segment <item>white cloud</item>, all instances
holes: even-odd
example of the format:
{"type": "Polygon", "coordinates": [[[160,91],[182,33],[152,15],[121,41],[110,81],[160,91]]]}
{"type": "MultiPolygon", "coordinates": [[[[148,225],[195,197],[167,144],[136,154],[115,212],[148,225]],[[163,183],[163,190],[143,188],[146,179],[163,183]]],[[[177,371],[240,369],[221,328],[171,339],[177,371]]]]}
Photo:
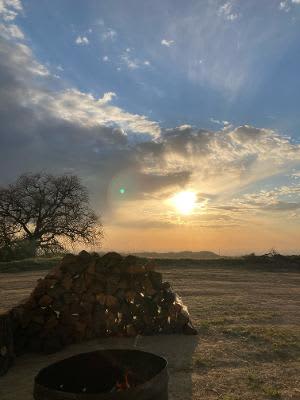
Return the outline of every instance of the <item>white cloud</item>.
{"type": "Polygon", "coordinates": [[[280,212],[294,213],[295,211],[300,210],[300,186],[296,184],[292,184],[273,188],[268,190],[264,189],[244,194],[244,196],[236,197],[231,201],[226,203],[226,205],[220,205],[220,209],[227,210],[236,214],[246,214],[249,218],[249,215],[273,212],[277,213],[280,212]]]}
{"type": "Polygon", "coordinates": [[[151,64],[149,60],[140,60],[139,58],[135,57],[133,57],[131,50],[129,52],[127,48],[126,50],[121,56],[121,60],[124,65],[126,65],[127,68],[131,70],[135,70],[144,66],[148,68],[151,64]]]}
{"type": "Polygon", "coordinates": [[[51,91],[47,89],[47,82],[41,80],[41,84],[45,84],[46,88],[35,85],[36,77],[44,78],[50,76],[49,72],[45,66],[36,61],[30,48],[24,44],[20,43],[11,43],[8,45],[1,45],[0,50],[0,57],[5,64],[10,63],[5,68],[10,70],[16,76],[18,81],[22,81],[26,89],[26,96],[22,97],[22,106],[39,114],[41,119],[48,118],[69,122],[87,129],[108,126],[118,127],[123,129],[127,132],[131,132],[143,134],[156,138],[160,136],[160,126],[154,121],[149,120],[146,116],[129,113],[111,103],[116,96],[115,92],[108,92],[98,99],[91,94],[82,92],[74,88],[71,88],[67,90],[51,91]]]}
{"type": "Polygon", "coordinates": [[[105,62],[108,62],[109,61],[109,57],[107,56],[105,56],[101,59],[105,62]]]}
{"type": "Polygon", "coordinates": [[[158,137],[160,133],[159,125],[155,122],[149,120],[144,116],[129,113],[116,106],[113,106],[111,103],[116,94],[112,92],[105,93],[103,96],[97,99],[91,94],[83,93],[76,89],[70,89],[60,92],[53,93],[41,92],[32,93],[32,102],[39,108],[43,109],[46,114],[50,114],[54,117],[74,123],[84,127],[111,126],[117,126],[127,131],[138,133],[148,134],[153,137],[158,137]]]}
{"type": "Polygon", "coordinates": [[[223,123],[219,120],[211,117],[210,120],[212,123],[219,124],[221,125],[223,123]]]}
{"type": "Polygon", "coordinates": [[[211,122],[216,124],[221,125],[227,126],[230,125],[230,122],[226,120],[219,120],[214,118],[210,118],[210,120],[211,122]]]}
{"type": "Polygon", "coordinates": [[[163,46],[170,47],[175,44],[174,40],[172,40],[162,39],[161,41],[161,45],[163,46]]]}
{"type": "Polygon", "coordinates": [[[78,36],[75,41],[76,44],[81,45],[88,45],[89,43],[89,41],[87,37],[85,36],[78,36]]]}
{"type": "Polygon", "coordinates": [[[140,67],[139,62],[138,60],[131,57],[128,53],[124,53],[121,57],[122,62],[128,67],[128,69],[134,70],[140,67]]]}
{"type": "Polygon", "coordinates": [[[115,40],[117,36],[117,32],[114,30],[110,28],[108,29],[104,32],[102,34],[102,40],[106,41],[107,40],[111,40],[111,41],[115,40]]]}
{"type": "Polygon", "coordinates": [[[232,11],[233,9],[233,3],[230,1],[227,2],[218,8],[218,15],[221,16],[227,20],[232,21],[236,20],[239,16],[240,15],[232,11]]]}
{"type": "Polygon", "coordinates": [[[288,0],[284,0],[280,2],[279,5],[279,9],[283,11],[288,12],[290,11],[290,5],[288,0]]]}
{"type": "MultiPolygon", "coordinates": [[[[300,186],[286,186],[259,192],[257,188],[260,182],[268,182],[268,188],[272,187],[274,175],[285,177],[287,172],[292,171],[295,165],[300,165],[300,145],[295,145],[287,138],[272,130],[255,128],[247,125],[214,132],[195,128],[187,125],[163,131],[160,141],[142,144],[140,158],[143,168],[142,172],[148,176],[157,176],[163,172],[164,176],[172,176],[176,174],[185,178],[182,182],[176,181],[169,187],[162,185],[157,190],[153,196],[149,196],[144,200],[143,209],[148,209],[153,222],[168,222],[174,226],[174,216],[169,208],[164,208],[164,200],[183,188],[195,191],[199,200],[199,204],[186,222],[187,225],[221,228],[231,225],[242,225],[248,229],[250,225],[255,223],[255,218],[258,213],[261,221],[267,221],[269,217],[275,219],[282,213],[300,212],[300,186]],[[246,189],[248,194],[241,195],[246,189]]],[[[130,216],[129,221],[136,217],[130,216]]]]}
{"type": "Polygon", "coordinates": [[[192,126],[189,124],[185,124],[178,126],[177,130],[178,129],[180,131],[188,130],[192,129],[192,126]]]}
{"type": "Polygon", "coordinates": [[[18,26],[14,24],[10,24],[6,25],[4,24],[0,24],[0,34],[6,38],[7,39],[17,39],[22,40],[24,39],[24,35],[23,33],[18,26]]]}
{"type": "MultiPolygon", "coordinates": [[[[10,55],[11,67],[18,69],[17,74],[19,75],[18,79],[23,79],[26,81],[28,78],[27,74],[33,76],[46,77],[50,75],[49,70],[42,64],[37,61],[33,56],[31,49],[27,45],[18,42],[14,44],[14,52],[10,55]]],[[[6,47],[4,46],[1,48],[0,46],[0,57],[6,57],[6,47]]]]}
{"type": "Polygon", "coordinates": [[[287,12],[289,12],[291,9],[292,4],[300,4],[300,0],[281,0],[279,4],[279,10],[287,12]]]}
{"type": "Polygon", "coordinates": [[[292,144],[289,139],[272,130],[256,128],[246,125],[234,129],[229,125],[226,130],[210,132],[190,127],[170,129],[163,136],[162,148],[157,146],[157,158],[151,160],[151,171],[157,172],[162,169],[166,172],[194,171],[191,178],[196,187],[204,187],[206,191],[214,193],[230,193],[236,189],[240,190],[251,183],[279,174],[285,173],[300,163],[300,145],[292,144]]]}
{"type": "Polygon", "coordinates": [[[23,10],[22,4],[20,0],[0,0],[0,16],[6,21],[11,21],[15,19],[19,12],[23,10]]]}

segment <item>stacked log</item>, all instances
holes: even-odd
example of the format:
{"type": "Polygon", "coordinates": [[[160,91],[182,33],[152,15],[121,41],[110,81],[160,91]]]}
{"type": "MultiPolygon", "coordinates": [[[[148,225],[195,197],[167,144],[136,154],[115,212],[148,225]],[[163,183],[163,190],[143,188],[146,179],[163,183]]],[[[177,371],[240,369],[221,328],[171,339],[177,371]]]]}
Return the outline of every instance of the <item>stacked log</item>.
{"type": "Polygon", "coordinates": [[[12,333],[10,313],[6,312],[1,314],[0,315],[0,376],[5,374],[9,368],[12,364],[14,359],[13,338],[13,333],[12,333]]]}
{"type": "Polygon", "coordinates": [[[197,334],[190,320],[189,313],[179,297],[172,289],[168,282],[163,282],[161,273],[155,271],[155,266],[152,261],[143,260],[133,256],[124,257],[116,253],[108,253],[101,257],[97,253],[90,254],[83,251],[77,256],[70,254],[65,256],[59,265],[49,272],[46,277],[40,280],[27,301],[19,305],[12,310],[12,317],[14,325],[14,334],[15,350],[18,354],[27,351],[43,352],[48,353],[54,352],[71,343],[103,336],[126,336],[147,335],[167,333],[197,334]]]}

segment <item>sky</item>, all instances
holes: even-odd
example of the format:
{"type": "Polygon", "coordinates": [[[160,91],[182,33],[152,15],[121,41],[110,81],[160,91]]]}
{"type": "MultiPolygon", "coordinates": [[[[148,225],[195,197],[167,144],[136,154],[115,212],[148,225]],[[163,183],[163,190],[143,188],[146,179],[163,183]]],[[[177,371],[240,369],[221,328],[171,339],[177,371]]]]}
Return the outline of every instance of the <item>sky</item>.
{"type": "Polygon", "coordinates": [[[102,249],[122,251],[151,251],[210,250],[226,255],[244,254],[251,252],[263,253],[273,248],[283,253],[299,253],[300,231],[300,0],[196,0],[108,1],[86,0],[0,0],[0,185],[6,185],[24,172],[72,173],[79,175],[90,192],[92,206],[101,215],[105,236],[102,249]]]}

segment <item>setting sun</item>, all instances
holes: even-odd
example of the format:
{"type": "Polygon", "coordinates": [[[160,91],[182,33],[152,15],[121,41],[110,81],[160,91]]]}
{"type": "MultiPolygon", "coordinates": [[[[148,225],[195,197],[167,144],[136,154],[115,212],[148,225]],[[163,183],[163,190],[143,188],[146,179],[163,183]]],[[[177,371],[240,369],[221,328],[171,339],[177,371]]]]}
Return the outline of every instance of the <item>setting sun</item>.
{"type": "Polygon", "coordinates": [[[178,193],[172,198],[172,201],[179,213],[184,214],[186,215],[191,213],[195,207],[197,198],[195,192],[189,191],[186,191],[178,193]]]}

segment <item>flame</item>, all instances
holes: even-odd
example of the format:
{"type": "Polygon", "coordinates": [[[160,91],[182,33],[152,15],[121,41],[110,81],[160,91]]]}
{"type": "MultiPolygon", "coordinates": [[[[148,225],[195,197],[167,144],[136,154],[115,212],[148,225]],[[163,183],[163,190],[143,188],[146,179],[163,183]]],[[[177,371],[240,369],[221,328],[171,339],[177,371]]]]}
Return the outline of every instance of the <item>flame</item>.
{"type": "Polygon", "coordinates": [[[122,382],[118,382],[116,383],[116,387],[117,391],[120,391],[129,389],[131,386],[129,382],[129,373],[127,370],[124,375],[123,381],[122,382]]]}

